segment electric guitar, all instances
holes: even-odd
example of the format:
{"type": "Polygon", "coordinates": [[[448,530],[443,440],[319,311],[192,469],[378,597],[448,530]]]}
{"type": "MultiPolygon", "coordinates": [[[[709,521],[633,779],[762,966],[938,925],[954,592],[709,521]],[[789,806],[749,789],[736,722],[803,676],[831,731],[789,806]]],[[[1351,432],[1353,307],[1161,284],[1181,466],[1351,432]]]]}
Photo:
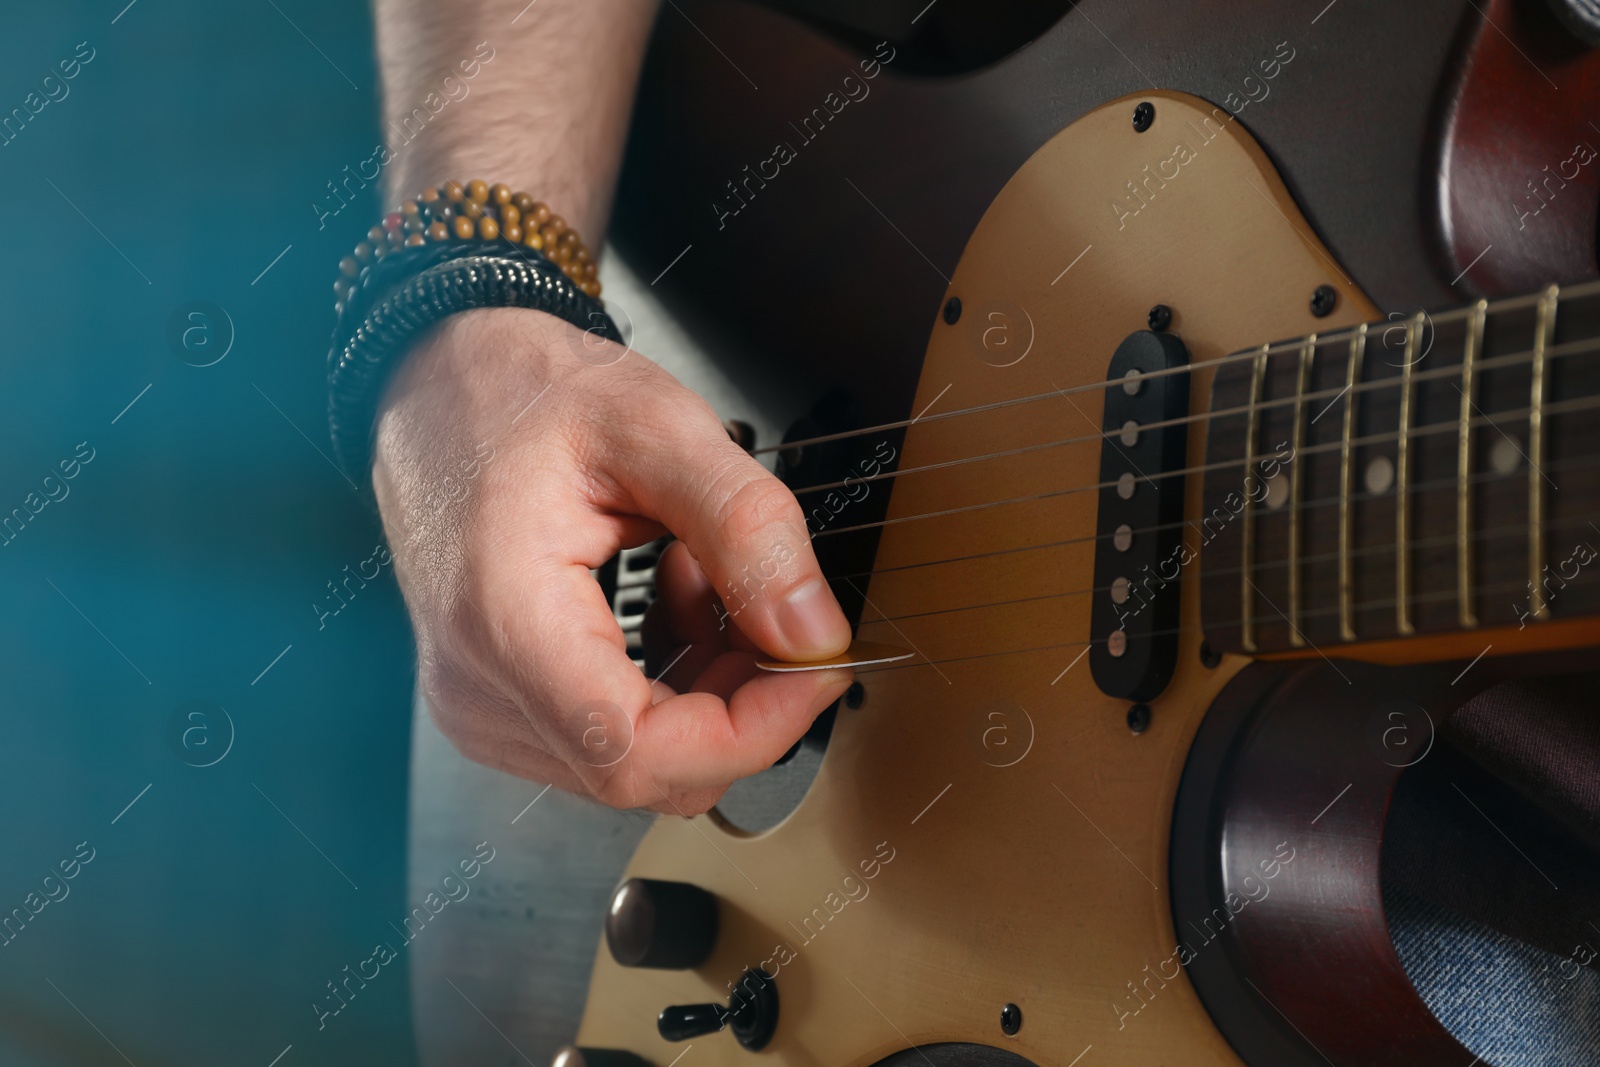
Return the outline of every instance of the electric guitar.
{"type": "MultiPolygon", "coordinates": [[[[687,315],[845,387],[770,446],[810,518],[815,545],[863,640],[904,648],[909,660],[869,667],[787,763],[742,785],[706,817],[652,820],[546,796],[516,820],[544,826],[522,851],[527,897],[412,958],[425,1063],[462,1055],[601,1067],[770,1061],[791,1064],[1453,1064],[1480,1062],[1414,971],[1390,924],[1430,883],[1392,850],[1434,824],[1439,860],[1519,863],[1477,815],[1429,824],[1428,783],[1526,828],[1546,882],[1600,900],[1592,843],[1538,829],[1537,806],[1462,756],[1450,716],[1499,683],[1588,669],[1600,639],[1600,284],[1596,279],[1600,69],[1579,13],[1528,2],[1160,5],[835,4],[814,0],[791,16],[719,1],[664,8],[643,85],[617,223],[630,262],[657,265],[687,315]]],[[[1505,925],[1553,952],[1573,936],[1542,898],[1520,896],[1536,916],[1505,925]]],[[[448,834],[428,832],[417,875],[448,834]]]]}

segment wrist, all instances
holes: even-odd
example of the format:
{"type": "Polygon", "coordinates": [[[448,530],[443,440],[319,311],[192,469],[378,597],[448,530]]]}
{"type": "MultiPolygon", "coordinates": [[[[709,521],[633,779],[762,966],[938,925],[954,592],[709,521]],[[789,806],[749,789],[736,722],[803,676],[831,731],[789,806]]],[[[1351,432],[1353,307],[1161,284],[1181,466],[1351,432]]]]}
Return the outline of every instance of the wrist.
{"type": "Polygon", "coordinates": [[[414,537],[419,525],[430,525],[460,510],[446,508],[445,503],[458,504],[486,483],[478,480],[478,468],[499,459],[499,470],[518,449],[514,441],[548,422],[551,407],[569,404],[572,394],[561,385],[576,369],[569,348],[582,343],[584,334],[558,317],[528,308],[479,308],[449,317],[422,336],[398,365],[381,398],[375,418],[370,476],[373,493],[397,544],[414,537]]]}
{"type": "Polygon", "coordinates": [[[447,318],[420,337],[398,364],[381,397],[377,412],[381,441],[383,420],[418,403],[450,411],[450,420],[470,428],[508,421],[527,400],[519,400],[507,415],[506,408],[534,382],[547,383],[560,372],[561,356],[578,329],[550,313],[522,307],[494,307],[469,310],[447,318]]]}
{"type": "MultiPolygon", "coordinates": [[[[614,341],[621,339],[614,325],[597,302],[559,267],[538,253],[510,255],[509,251],[477,248],[435,264],[395,286],[382,297],[369,300],[363,286],[351,294],[341,316],[341,329],[329,354],[330,426],[335,459],[352,479],[365,480],[370,473],[376,417],[387,383],[412,348],[441,322],[475,310],[490,308],[537,309],[573,325],[581,349],[586,331],[614,341]]],[[[426,247],[406,251],[427,254],[426,247]]],[[[377,275],[368,273],[362,278],[369,282],[377,275]]]]}

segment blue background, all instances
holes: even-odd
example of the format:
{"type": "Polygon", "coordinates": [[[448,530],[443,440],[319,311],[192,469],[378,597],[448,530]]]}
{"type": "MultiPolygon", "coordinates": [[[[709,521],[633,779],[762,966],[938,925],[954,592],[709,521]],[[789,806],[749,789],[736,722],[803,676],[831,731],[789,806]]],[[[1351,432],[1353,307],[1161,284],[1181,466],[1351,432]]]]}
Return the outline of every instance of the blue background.
{"type": "MultiPolygon", "coordinates": [[[[413,649],[390,567],[321,630],[312,607],[344,569],[368,559],[381,534],[372,510],[327,460],[323,366],[332,319],[332,268],[377,217],[374,190],[319,229],[312,203],[377,144],[377,89],[368,10],[362,3],[256,0],[219,4],[182,0],[8,5],[0,38],[0,114],[8,114],[85,40],[95,57],[0,153],[7,219],[0,268],[0,514],[10,514],[84,440],[96,456],[0,553],[5,619],[0,647],[0,912],[8,913],[84,840],[96,857],[0,954],[0,1064],[267,1064],[292,1044],[280,1064],[412,1063],[405,954],[320,1033],[310,1005],[343,965],[365,958],[405,912],[405,815],[413,649]],[[180,361],[167,339],[168,317],[195,299],[224,307],[237,335],[227,357],[207,368],[180,361]],[[180,760],[173,710],[193,699],[222,705],[236,733],[225,759],[201,769],[180,760]]],[[[225,741],[226,727],[216,714],[204,738],[225,741]]]]}

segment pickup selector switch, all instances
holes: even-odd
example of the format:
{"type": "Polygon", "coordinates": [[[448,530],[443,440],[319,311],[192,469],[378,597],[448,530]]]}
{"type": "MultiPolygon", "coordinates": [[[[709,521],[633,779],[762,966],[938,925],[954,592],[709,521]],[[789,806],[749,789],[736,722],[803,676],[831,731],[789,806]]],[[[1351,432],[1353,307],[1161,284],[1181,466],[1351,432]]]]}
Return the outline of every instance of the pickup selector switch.
{"type": "Polygon", "coordinates": [[[730,1028],[741,1047],[758,1052],[769,1043],[777,1026],[779,1006],[775,979],[760,969],[749,969],[740,977],[727,1006],[715,1003],[671,1006],[663,1010],[658,1017],[658,1031],[663,1040],[684,1041],[730,1028]]]}

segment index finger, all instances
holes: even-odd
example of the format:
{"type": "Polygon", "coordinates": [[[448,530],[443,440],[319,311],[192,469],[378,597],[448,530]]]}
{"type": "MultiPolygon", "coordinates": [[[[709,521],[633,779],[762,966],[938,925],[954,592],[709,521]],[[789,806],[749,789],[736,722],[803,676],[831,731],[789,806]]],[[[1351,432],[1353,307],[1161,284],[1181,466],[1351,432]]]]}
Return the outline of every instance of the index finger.
{"type": "Polygon", "coordinates": [[[794,674],[759,674],[740,685],[727,701],[710,692],[687,692],[657,700],[655,688],[626,655],[621,631],[598,585],[582,564],[570,564],[529,579],[524,608],[508,624],[506,637],[514,647],[528,650],[543,667],[522,678],[518,688],[533,694],[531,714],[542,711],[567,751],[559,753],[600,801],[620,808],[660,803],[661,796],[725,785],[771,766],[851,683],[849,670],[826,670],[794,674]]]}

